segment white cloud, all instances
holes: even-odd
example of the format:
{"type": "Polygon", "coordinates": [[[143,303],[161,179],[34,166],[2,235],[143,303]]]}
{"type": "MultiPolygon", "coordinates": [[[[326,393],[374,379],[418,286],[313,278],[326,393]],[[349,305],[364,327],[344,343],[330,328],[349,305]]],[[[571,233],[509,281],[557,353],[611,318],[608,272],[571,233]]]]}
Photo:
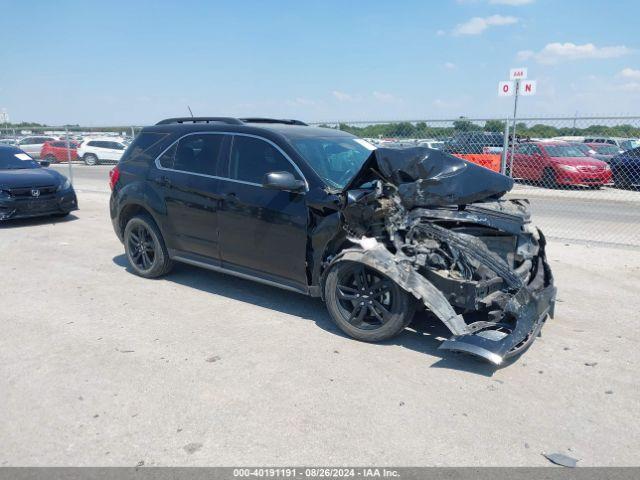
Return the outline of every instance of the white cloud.
{"type": "Polygon", "coordinates": [[[537,52],[526,50],[520,51],[517,55],[519,60],[526,60],[533,59],[542,64],[555,64],[567,61],[583,59],[598,59],[615,58],[630,54],[632,50],[624,45],[598,47],[591,43],[579,45],[570,42],[564,43],[548,43],[541,51],[537,52]]]}
{"type": "Polygon", "coordinates": [[[393,102],[398,100],[398,98],[391,94],[383,92],[378,91],[374,91],[373,93],[373,97],[377,100],[383,102],[393,102]]]}
{"type": "Polygon", "coordinates": [[[619,86],[618,89],[619,91],[631,93],[636,93],[640,92],[640,82],[634,82],[636,81],[627,83],[624,84],[619,86]]]}
{"type": "Polygon", "coordinates": [[[504,5],[513,6],[520,6],[530,4],[534,2],[536,0],[490,0],[489,3],[492,4],[504,5]]]}
{"type": "Polygon", "coordinates": [[[445,30],[437,30],[436,35],[439,36],[444,36],[446,34],[445,30]]]}
{"type": "Polygon", "coordinates": [[[494,26],[500,26],[514,24],[518,22],[518,18],[511,16],[494,15],[487,17],[476,17],[472,18],[466,22],[457,25],[453,31],[453,35],[478,35],[484,32],[488,28],[494,26]]]}
{"type": "Polygon", "coordinates": [[[350,102],[355,100],[355,98],[353,95],[343,92],[335,90],[331,92],[333,93],[332,94],[338,101],[343,102],[350,102]]]}
{"type": "Polygon", "coordinates": [[[640,70],[635,70],[631,68],[625,68],[620,72],[619,72],[618,76],[625,78],[627,78],[636,80],[640,80],[640,70]]]}
{"type": "Polygon", "coordinates": [[[447,62],[443,65],[445,69],[447,69],[451,70],[456,68],[456,65],[454,63],[450,62],[447,62]]]}
{"type": "Polygon", "coordinates": [[[285,103],[287,106],[291,106],[295,107],[300,106],[313,107],[319,105],[317,104],[319,103],[314,100],[301,97],[300,97],[290,100],[286,100],[285,103]]]}

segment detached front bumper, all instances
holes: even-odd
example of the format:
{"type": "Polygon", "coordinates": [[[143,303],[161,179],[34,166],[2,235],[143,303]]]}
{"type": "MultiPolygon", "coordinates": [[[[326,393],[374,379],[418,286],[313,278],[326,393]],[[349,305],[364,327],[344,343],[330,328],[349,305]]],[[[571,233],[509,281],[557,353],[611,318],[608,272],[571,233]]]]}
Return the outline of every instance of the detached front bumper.
{"type": "Polygon", "coordinates": [[[76,195],[74,189],[70,189],[52,194],[38,197],[23,198],[7,197],[0,197],[0,221],[12,219],[17,219],[68,213],[78,209],[78,204],[76,195]]]}
{"type": "Polygon", "coordinates": [[[452,337],[441,344],[439,349],[469,353],[483,358],[499,366],[505,360],[522,352],[531,345],[540,332],[547,318],[553,318],[557,290],[553,283],[553,277],[546,259],[543,240],[542,247],[539,254],[536,274],[529,284],[521,288],[509,301],[504,309],[505,321],[485,328],[479,327],[477,331],[452,337]]]}

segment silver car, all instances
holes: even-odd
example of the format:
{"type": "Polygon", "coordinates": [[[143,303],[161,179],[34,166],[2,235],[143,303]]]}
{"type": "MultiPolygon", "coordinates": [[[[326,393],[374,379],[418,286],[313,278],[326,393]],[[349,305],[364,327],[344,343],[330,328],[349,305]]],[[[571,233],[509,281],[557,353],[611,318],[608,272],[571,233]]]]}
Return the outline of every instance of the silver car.
{"type": "Polygon", "coordinates": [[[58,139],[50,136],[29,136],[23,138],[18,141],[18,147],[33,158],[39,158],[41,150],[45,142],[50,141],[54,141],[58,139]]]}

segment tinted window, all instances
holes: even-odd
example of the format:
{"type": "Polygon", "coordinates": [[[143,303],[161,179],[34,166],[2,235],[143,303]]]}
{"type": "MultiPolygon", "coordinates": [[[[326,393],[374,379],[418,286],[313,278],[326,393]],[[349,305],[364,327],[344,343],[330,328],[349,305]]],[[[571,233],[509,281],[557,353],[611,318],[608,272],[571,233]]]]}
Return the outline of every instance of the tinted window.
{"type": "Polygon", "coordinates": [[[257,138],[236,135],[233,139],[233,144],[228,173],[229,178],[258,184],[262,184],[264,175],[269,172],[284,171],[292,173],[296,178],[300,178],[291,164],[277,149],[265,141],[257,138]]]}
{"type": "Polygon", "coordinates": [[[88,141],[90,142],[87,142],[86,146],[96,147],[100,147],[99,146],[98,144],[102,142],[92,141],[88,141]]]}
{"type": "Polygon", "coordinates": [[[136,160],[148,161],[157,156],[160,152],[163,146],[161,146],[161,140],[165,138],[167,134],[159,133],[143,132],[135,137],[129,148],[125,153],[121,161],[124,162],[136,160]]]}
{"type": "Polygon", "coordinates": [[[173,169],[193,173],[212,175],[216,175],[216,169],[222,146],[224,139],[224,135],[208,134],[190,135],[183,138],[178,142],[173,163],[173,169]]]}

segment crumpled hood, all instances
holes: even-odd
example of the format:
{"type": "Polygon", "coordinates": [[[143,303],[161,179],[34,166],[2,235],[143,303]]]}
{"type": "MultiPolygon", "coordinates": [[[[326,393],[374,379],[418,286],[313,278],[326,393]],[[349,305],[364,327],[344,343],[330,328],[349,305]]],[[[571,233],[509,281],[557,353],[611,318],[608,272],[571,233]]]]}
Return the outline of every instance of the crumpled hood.
{"type": "Polygon", "coordinates": [[[422,147],[403,149],[395,149],[379,148],[372,152],[359,171],[344,189],[346,191],[360,186],[381,176],[398,188],[398,193],[406,208],[451,205],[462,205],[484,200],[499,198],[513,187],[513,179],[441,151],[422,147]]]}

